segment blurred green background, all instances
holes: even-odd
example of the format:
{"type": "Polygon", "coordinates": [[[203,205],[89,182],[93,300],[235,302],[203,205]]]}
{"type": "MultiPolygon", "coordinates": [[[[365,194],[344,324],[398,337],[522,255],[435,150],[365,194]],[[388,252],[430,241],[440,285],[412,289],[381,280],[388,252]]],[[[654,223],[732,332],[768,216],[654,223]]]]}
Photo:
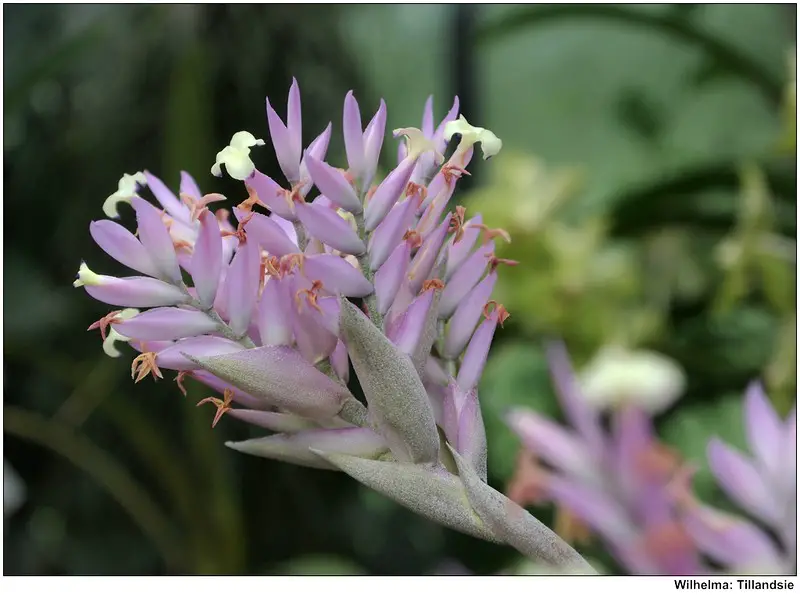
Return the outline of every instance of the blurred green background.
{"type": "MultiPolygon", "coordinates": [[[[518,563],[516,553],[434,526],[340,475],[243,456],[223,447],[224,440],[248,438],[251,430],[230,419],[210,430],[211,413],[192,404],[208,394],[195,384],[184,399],[170,380],[133,386],[128,377],[129,359],[104,356],[98,335],[83,330],[107,311],[70,285],[82,257],[109,274],[123,272],[92,243],[87,229],[122,174],[147,168],[175,186],[180,168],[192,172],[203,190],[242,194],[234,182],[210,177],[212,158],[236,130],[267,136],[264,96],[283,104],[292,75],[301,83],[306,143],[333,120],[332,162],[342,162],[341,109],[345,91],[354,89],[365,114],[386,98],[389,128],[419,125],[424,101],[432,92],[438,120],[458,92],[466,118],[503,138],[504,150],[494,161],[477,163],[459,195],[469,212],[482,211],[489,226],[508,228],[514,239],[502,255],[522,262],[506,274],[498,294],[513,315],[498,334],[480,391],[489,437],[491,483],[502,490],[513,470],[518,444],[499,418],[508,406],[521,404],[559,416],[541,353],[544,337],[563,336],[579,364],[608,342],[655,349],[677,360],[690,378],[685,396],[657,420],[663,438],[700,465],[706,440],[715,434],[741,444],[740,394],[750,378],[762,377],[782,413],[796,400],[796,200],[795,5],[312,6],[192,6],[14,5],[4,9],[4,455],[20,482],[4,480],[4,569],[6,574],[312,573],[349,574],[494,573],[518,563]],[[10,488],[25,486],[17,506],[9,507],[10,488]]],[[[277,174],[275,158],[266,150],[253,155],[262,171],[277,174]]],[[[702,469],[696,487],[708,501],[720,498],[702,469]]],[[[384,169],[393,165],[395,142],[386,142],[384,169]]],[[[549,509],[535,510],[549,523],[549,509]]]]}

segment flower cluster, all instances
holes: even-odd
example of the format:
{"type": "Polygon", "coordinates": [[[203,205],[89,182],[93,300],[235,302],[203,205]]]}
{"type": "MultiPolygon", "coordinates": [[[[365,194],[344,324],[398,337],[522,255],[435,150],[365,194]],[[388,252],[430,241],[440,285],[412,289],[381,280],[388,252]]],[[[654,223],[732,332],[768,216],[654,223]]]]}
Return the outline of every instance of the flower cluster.
{"type": "Polygon", "coordinates": [[[733,573],[776,574],[795,574],[797,557],[796,409],[784,420],[780,420],[759,383],[752,383],[746,391],[744,419],[747,441],[753,455],[751,459],[716,438],[708,444],[707,455],[711,471],[719,485],[728,497],[755,520],[758,524],[704,505],[686,492],[682,494],[685,511],[685,527],[704,554],[733,573]]]}
{"type": "MultiPolygon", "coordinates": [[[[552,376],[570,428],[562,427],[529,410],[512,411],[507,422],[523,441],[516,474],[509,486],[509,498],[522,504],[552,501],[558,506],[558,531],[568,539],[588,539],[588,529],[596,533],[621,565],[632,574],[711,574],[716,564],[733,573],[788,574],[795,572],[796,540],[796,412],[781,422],[758,384],[751,384],[745,399],[745,428],[755,457],[752,461],[716,439],[709,442],[708,455],[712,473],[729,497],[774,534],[774,538],[753,523],[701,504],[691,492],[692,468],[656,438],[649,415],[674,399],[674,388],[682,383],[676,370],[665,362],[651,367],[651,375],[661,367],[663,374],[654,374],[657,388],[665,389],[664,396],[646,394],[636,402],[629,400],[587,398],[586,392],[610,383],[598,383],[597,378],[618,375],[600,371],[597,359],[579,377],[574,374],[563,344],[553,344],[547,349],[552,376]],[[609,423],[605,425],[599,404],[613,402],[609,423]]],[[[616,392],[631,387],[629,382],[614,382],[616,392]]],[[[606,354],[601,358],[616,367],[606,354]]],[[[644,361],[657,362],[651,354],[644,361]]]]}
{"type": "Polygon", "coordinates": [[[597,533],[624,567],[634,574],[695,574],[699,572],[699,557],[682,524],[670,487],[684,476],[675,455],[656,441],[646,410],[629,402],[613,411],[609,431],[601,422],[600,410],[584,397],[580,380],[574,376],[564,345],[552,344],[548,350],[551,372],[564,412],[572,428],[564,428],[533,412],[521,410],[510,413],[509,423],[528,451],[522,457],[536,456],[536,461],[524,457],[510,489],[511,498],[522,503],[551,500],[560,506],[564,529],[575,537],[585,536],[584,524],[597,533]]]}
{"type": "Polygon", "coordinates": [[[383,102],[365,128],[352,91],[344,100],[343,133],[348,166],[342,170],[324,161],[331,137],[331,124],[303,150],[300,91],[295,80],[290,89],[285,123],[267,100],[267,122],[272,143],[287,183],[285,187],[255,168],[252,151],[266,143],[245,130],[234,134],[229,145],[219,152],[210,171],[243,181],[245,199],[233,208],[234,226],[223,208],[213,213],[208,206],[226,197],[202,193],[190,175],[183,172],[178,197],[149,172],[126,175],[103,207],[106,214],[115,218],[120,202],[130,203],[136,215],[137,234],[109,219],[93,222],[89,229],[96,243],[113,258],[142,275],[122,278],[98,275],[82,263],[75,283],[100,302],[125,309],[112,312],[89,327],[100,329],[107,353],[117,355],[115,343],[124,340],[141,353],[133,360],[132,373],[137,382],[150,375],[161,379],[164,370],[176,370],[178,385],[191,376],[221,394],[201,401],[216,406],[214,425],[226,414],[276,433],[265,437],[228,445],[239,451],[313,467],[340,470],[428,518],[478,537],[509,544],[551,564],[591,570],[574,551],[539,522],[486,484],[486,440],[476,389],[496,328],[509,314],[491,298],[498,267],[515,263],[495,257],[495,241],[511,241],[503,230],[490,229],[477,214],[468,219],[462,206],[449,211],[449,202],[479,143],[485,159],[499,152],[503,143],[489,130],[471,126],[458,112],[458,99],[442,121],[435,127],[431,100],[426,104],[421,128],[400,128],[393,135],[402,138],[396,167],[377,183],[375,178],[385,134],[386,108],[383,102]],[[350,363],[366,396],[366,406],[348,391],[350,363]],[[146,185],[160,205],[155,206],[137,194],[146,185]],[[461,139],[447,160],[444,156],[448,142],[457,134],[461,139]]]}

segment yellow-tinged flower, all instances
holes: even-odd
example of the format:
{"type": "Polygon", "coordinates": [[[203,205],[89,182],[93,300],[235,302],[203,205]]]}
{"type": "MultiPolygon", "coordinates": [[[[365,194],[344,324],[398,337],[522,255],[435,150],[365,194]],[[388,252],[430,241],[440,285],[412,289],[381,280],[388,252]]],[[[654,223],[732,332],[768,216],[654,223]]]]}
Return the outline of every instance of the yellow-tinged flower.
{"type": "Polygon", "coordinates": [[[89,286],[94,286],[102,284],[102,277],[91,270],[85,262],[81,262],[77,276],[72,285],[77,288],[88,285],[89,286]]]}
{"type": "Polygon", "coordinates": [[[221,165],[225,165],[227,172],[232,178],[243,181],[249,177],[255,170],[255,166],[250,157],[250,147],[255,146],[261,146],[265,144],[262,139],[257,139],[250,133],[246,131],[241,131],[234,134],[228,146],[224,148],[217,154],[215,162],[211,169],[211,173],[219,178],[222,174],[221,165]]]}
{"type": "Polygon", "coordinates": [[[401,128],[393,130],[393,135],[396,137],[401,135],[406,138],[406,147],[407,153],[406,158],[412,160],[417,158],[427,152],[433,152],[435,157],[436,163],[441,163],[445,157],[436,149],[434,141],[426,137],[424,133],[419,129],[411,127],[406,128],[401,128]]]}
{"type": "Polygon", "coordinates": [[[686,384],[684,372],[674,361],[663,355],[651,351],[639,350],[630,351],[616,346],[610,346],[603,349],[580,373],[579,380],[584,396],[591,404],[599,409],[611,408],[627,404],[634,404],[651,413],[657,413],[665,409],[681,396],[686,384]]]}
{"type": "MultiPolygon", "coordinates": [[[[129,338],[116,331],[113,326],[109,326],[108,332],[103,342],[102,349],[110,357],[115,358],[119,357],[123,354],[116,348],[115,343],[119,341],[125,342],[129,342],[129,338]]],[[[139,310],[134,308],[127,308],[115,314],[114,322],[127,320],[134,317],[139,314],[139,310]]]]}
{"type": "Polygon", "coordinates": [[[138,186],[146,186],[147,180],[143,172],[137,172],[133,174],[124,174],[118,183],[118,189],[106,199],[103,205],[103,210],[106,216],[110,218],[119,218],[118,207],[119,202],[129,203],[133,197],[138,196],[137,192],[138,186]]]}
{"type": "Polygon", "coordinates": [[[473,144],[480,143],[484,159],[488,159],[496,155],[502,148],[502,141],[491,131],[487,129],[470,125],[462,114],[458,120],[448,122],[445,127],[445,140],[449,141],[454,134],[461,134],[461,140],[456,150],[457,155],[466,152],[473,144]]]}

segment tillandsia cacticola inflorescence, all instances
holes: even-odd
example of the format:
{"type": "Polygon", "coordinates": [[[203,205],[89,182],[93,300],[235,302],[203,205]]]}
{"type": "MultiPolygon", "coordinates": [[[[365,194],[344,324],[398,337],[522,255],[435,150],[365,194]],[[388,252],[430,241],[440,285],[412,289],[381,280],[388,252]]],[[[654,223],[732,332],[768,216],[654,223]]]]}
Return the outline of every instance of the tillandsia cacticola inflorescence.
{"type": "Polygon", "coordinates": [[[486,483],[486,438],[476,389],[496,329],[509,314],[490,298],[500,267],[516,264],[494,256],[495,241],[510,241],[506,232],[488,227],[477,214],[468,219],[462,206],[450,211],[447,206],[478,145],[485,159],[497,153],[503,144],[491,131],[470,125],[460,112],[457,97],[444,119],[435,127],[431,98],[426,104],[421,128],[398,128],[393,135],[400,140],[397,166],[381,181],[374,180],[385,134],[386,108],[383,102],[365,128],[352,91],[344,100],[343,132],[348,168],[341,169],[324,162],[331,136],[331,124],[303,150],[300,90],[295,80],[290,89],[285,123],[266,100],[270,137],[287,184],[281,185],[257,169],[250,153],[265,142],[246,131],[238,132],[217,155],[211,171],[244,182],[241,202],[233,208],[234,225],[227,210],[209,208],[225,196],[202,193],[190,175],[182,172],[178,197],[150,172],[124,176],[102,209],[110,219],[91,222],[90,233],[98,245],[116,260],[142,275],[120,278],[98,274],[82,263],[75,284],[100,302],[125,309],[113,311],[89,327],[100,329],[107,354],[120,356],[114,344],[123,341],[140,352],[131,365],[136,382],[174,369],[179,389],[189,376],[221,394],[201,401],[215,405],[214,426],[224,414],[274,432],[267,437],[227,444],[237,451],[307,466],[341,471],[421,515],[464,533],[512,546],[538,561],[573,572],[594,572],[576,552],[539,521],[486,483]],[[134,209],[138,231],[136,235],[115,221],[123,201],[134,209]],[[348,391],[350,362],[365,395],[366,406],[348,391]],[[156,206],[137,194],[146,186],[160,204],[156,206]],[[455,146],[448,160],[443,156],[451,139],[455,146]]]}

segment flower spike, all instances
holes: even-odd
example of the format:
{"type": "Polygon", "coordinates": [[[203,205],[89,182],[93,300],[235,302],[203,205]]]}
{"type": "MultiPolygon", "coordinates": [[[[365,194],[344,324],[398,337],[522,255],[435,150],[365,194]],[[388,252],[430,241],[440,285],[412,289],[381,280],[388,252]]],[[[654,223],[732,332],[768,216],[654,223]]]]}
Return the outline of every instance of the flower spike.
{"type": "MultiPolygon", "coordinates": [[[[224,195],[202,191],[190,173],[181,172],[177,190],[147,171],[124,177],[103,207],[108,217],[116,217],[118,202],[130,202],[137,216],[135,231],[107,219],[91,222],[90,233],[98,247],[137,276],[119,277],[97,274],[82,262],[74,284],[100,302],[120,307],[89,326],[100,331],[104,352],[115,358],[123,355],[116,345],[124,341],[139,352],[130,364],[133,381],[163,378],[162,370],[175,370],[178,390],[186,397],[185,379],[190,376],[218,394],[198,402],[215,406],[212,429],[224,415],[277,434],[226,444],[235,451],[309,467],[340,471],[434,521],[489,541],[506,544],[572,570],[591,571],[571,548],[487,485],[487,444],[477,387],[494,335],[509,314],[491,298],[501,264],[515,264],[494,255],[495,239],[510,240],[506,231],[490,228],[478,214],[467,221],[465,208],[449,206],[459,179],[467,174],[476,141],[487,159],[503,144],[491,132],[458,119],[458,98],[437,126],[431,97],[424,106],[421,128],[395,128],[393,136],[401,138],[398,164],[381,179],[375,179],[386,134],[387,108],[383,99],[365,127],[354,93],[345,96],[342,118],[346,163],[334,163],[326,156],[332,133],[331,123],[303,150],[300,87],[293,78],[284,119],[265,101],[269,138],[286,181],[277,182],[256,168],[250,150],[266,143],[247,131],[237,132],[216,156],[210,173],[241,181],[243,194],[230,210],[219,207],[224,195]],[[348,389],[352,365],[367,403],[357,400],[348,389]],[[447,163],[443,154],[452,135],[461,134],[461,143],[447,163]],[[153,203],[136,194],[145,185],[154,197],[153,203]]],[[[677,542],[669,531],[652,531],[655,548],[677,542]]],[[[774,461],[772,445],[760,445],[759,456],[774,461]]],[[[635,445],[637,434],[628,428],[626,443],[635,445]]],[[[731,461],[722,460],[722,473],[731,461]]]]}

